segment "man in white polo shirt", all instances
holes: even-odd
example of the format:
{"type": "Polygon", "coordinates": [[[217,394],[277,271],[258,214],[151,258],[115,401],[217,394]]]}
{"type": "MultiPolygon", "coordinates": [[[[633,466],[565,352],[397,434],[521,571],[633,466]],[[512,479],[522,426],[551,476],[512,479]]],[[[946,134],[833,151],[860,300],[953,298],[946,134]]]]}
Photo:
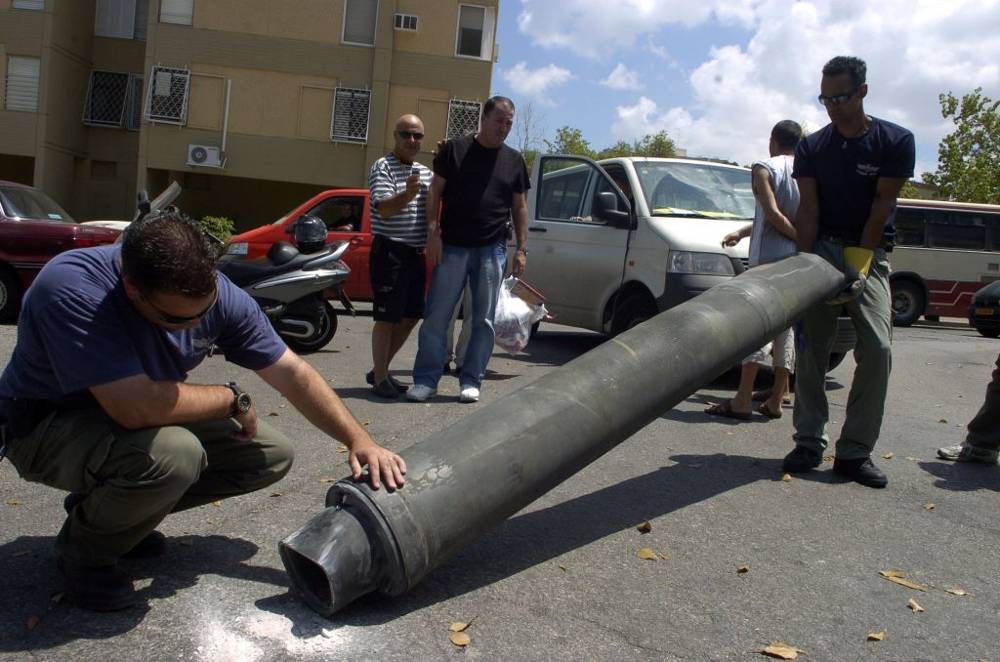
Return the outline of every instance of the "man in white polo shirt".
{"type": "Polygon", "coordinates": [[[427,236],[426,195],[433,171],[414,160],[420,151],[424,130],[423,122],[416,115],[408,114],[400,117],[395,124],[393,152],[375,161],[371,168],[369,180],[371,224],[373,237],[370,260],[370,275],[373,292],[373,315],[375,322],[372,335],[373,370],[365,376],[376,395],[388,399],[397,399],[406,388],[388,374],[388,366],[418,321],[423,316],[426,267],[424,248],[427,236]]]}

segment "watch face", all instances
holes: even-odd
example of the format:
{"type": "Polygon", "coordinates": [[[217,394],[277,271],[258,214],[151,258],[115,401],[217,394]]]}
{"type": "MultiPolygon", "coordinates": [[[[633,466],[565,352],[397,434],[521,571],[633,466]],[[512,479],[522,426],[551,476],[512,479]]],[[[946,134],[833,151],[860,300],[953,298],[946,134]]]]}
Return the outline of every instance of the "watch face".
{"type": "Polygon", "coordinates": [[[247,393],[242,393],[237,397],[236,403],[238,408],[241,413],[246,413],[251,407],[252,402],[250,397],[247,393]]]}

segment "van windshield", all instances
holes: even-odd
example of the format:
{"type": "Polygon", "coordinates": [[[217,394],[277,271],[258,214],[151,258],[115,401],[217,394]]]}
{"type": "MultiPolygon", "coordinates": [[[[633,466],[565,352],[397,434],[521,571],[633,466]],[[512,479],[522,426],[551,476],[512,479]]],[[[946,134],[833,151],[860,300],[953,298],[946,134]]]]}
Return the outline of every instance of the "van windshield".
{"type": "Polygon", "coordinates": [[[651,214],[655,216],[679,216],[712,219],[749,219],[753,217],[755,204],[751,186],[750,170],[722,167],[709,164],[647,161],[634,163],[642,191],[651,214]]]}

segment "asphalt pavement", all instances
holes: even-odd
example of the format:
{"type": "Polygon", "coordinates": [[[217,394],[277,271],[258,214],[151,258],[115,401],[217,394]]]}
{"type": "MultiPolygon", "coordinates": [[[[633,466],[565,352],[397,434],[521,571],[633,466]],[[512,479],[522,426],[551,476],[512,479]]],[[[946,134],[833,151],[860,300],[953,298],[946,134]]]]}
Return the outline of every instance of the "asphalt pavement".
{"type": "MultiPolygon", "coordinates": [[[[400,597],[367,596],[330,619],[320,618],[290,592],[276,544],[320,509],[330,481],[346,475],[346,455],[253,375],[214,357],[193,372],[192,382],[222,383],[235,378],[254,395],[259,412],[297,442],[297,463],[289,475],[271,489],[168,517],[159,528],[170,537],[164,558],[128,564],[144,599],[143,606],[115,614],[86,613],[62,602],[52,543],[63,517],[61,492],[22,481],[8,462],[0,465],[0,660],[375,660],[450,659],[515,660],[764,660],[763,647],[785,641],[809,661],[872,660],[1000,660],[1000,467],[949,464],[935,459],[936,447],[959,442],[981,399],[1000,345],[957,322],[895,330],[892,383],[876,461],[889,476],[889,488],[877,491],[833,478],[828,460],[818,471],[784,480],[779,461],[791,447],[791,408],[778,420],[727,421],[702,414],[706,405],[730,396],[736,384],[732,374],[716,380],[440,567],[410,592],[400,597]],[[467,623],[468,646],[458,647],[449,640],[452,623],[467,623]],[[879,571],[895,571],[916,588],[887,580],[879,571]]],[[[445,376],[439,397],[426,404],[378,401],[368,387],[370,316],[342,317],[340,330],[326,351],[308,356],[379,442],[400,451],[603,342],[602,337],[547,324],[520,357],[495,353],[479,404],[459,404],[457,379],[445,376]]],[[[828,382],[834,437],[843,418],[854,362],[848,357],[828,382]]],[[[396,376],[407,384],[417,343],[413,337],[393,365],[396,376]]],[[[0,362],[7,364],[16,336],[15,327],[1,326],[0,362]]]]}

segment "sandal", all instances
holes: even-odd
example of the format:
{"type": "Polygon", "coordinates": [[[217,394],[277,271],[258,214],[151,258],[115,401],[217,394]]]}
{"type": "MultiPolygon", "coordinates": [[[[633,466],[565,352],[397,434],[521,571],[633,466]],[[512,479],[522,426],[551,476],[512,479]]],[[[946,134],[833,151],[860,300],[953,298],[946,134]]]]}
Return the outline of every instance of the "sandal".
{"type": "Polygon", "coordinates": [[[779,419],[782,417],[782,413],[780,410],[776,413],[771,411],[768,406],[766,400],[760,404],[760,405],[756,410],[757,412],[770,419],[779,419]]]}
{"type": "MultiPolygon", "coordinates": [[[[765,390],[753,392],[752,397],[752,401],[757,402],[762,402],[768,400],[771,395],[770,389],[765,389],[765,390]]],[[[791,398],[789,395],[785,395],[782,400],[782,405],[791,405],[791,398]]]]}
{"type": "Polygon", "coordinates": [[[750,420],[752,416],[752,412],[737,412],[733,410],[730,401],[726,401],[714,405],[704,410],[704,413],[714,416],[746,421],[750,420]]]}

